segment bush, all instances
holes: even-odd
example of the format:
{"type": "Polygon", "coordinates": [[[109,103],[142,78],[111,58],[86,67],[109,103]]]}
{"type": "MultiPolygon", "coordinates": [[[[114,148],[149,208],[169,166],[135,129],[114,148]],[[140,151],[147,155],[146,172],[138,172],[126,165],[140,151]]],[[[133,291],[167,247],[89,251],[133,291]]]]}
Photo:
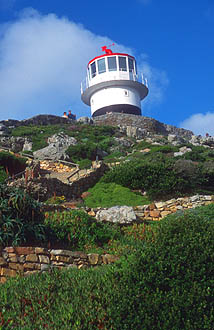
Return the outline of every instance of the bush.
{"type": "Polygon", "coordinates": [[[111,207],[116,205],[120,205],[135,206],[145,204],[149,204],[150,201],[145,197],[141,196],[143,195],[138,195],[130,190],[129,188],[121,187],[123,186],[113,183],[109,183],[99,182],[101,183],[97,183],[94,187],[89,189],[88,191],[90,194],[84,199],[86,206],[94,208],[99,207],[111,207]]]}
{"type": "Polygon", "coordinates": [[[3,167],[0,166],[0,184],[4,182],[7,178],[8,176],[5,171],[3,167]]]}
{"type": "Polygon", "coordinates": [[[90,169],[92,165],[92,161],[88,159],[83,159],[79,161],[78,162],[79,168],[82,169],[90,169]]]}
{"type": "Polygon", "coordinates": [[[141,189],[147,191],[149,198],[165,198],[171,195],[178,195],[187,189],[188,182],[183,179],[178,177],[173,170],[170,163],[163,163],[165,162],[154,163],[130,161],[117,166],[105,174],[101,180],[101,181],[106,183],[113,182],[132,189],[141,189]]]}
{"type": "Polygon", "coordinates": [[[119,161],[120,156],[121,157],[125,157],[127,155],[123,152],[119,151],[115,151],[113,152],[107,156],[104,157],[104,161],[107,163],[113,163],[119,161]]]}
{"type": "Polygon", "coordinates": [[[52,197],[51,197],[47,200],[46,200],[45,204],[49,205],[56,204],[54,205],[59,205],[65,202],[66,202],[66,198],[63,196],[54,196],[52,197]]]}
{"type": "Polygon", "coordinates": [[[1,213],[0,222],[0,246],[17,245],[27,243],[27,242],[31,244],[36,241],[42,241],[44,238],[44,230],[42,222],[44,217],[40,211],[40,204],[23,191],[19,189],[14,189],[9,188],[5,185],[1,184],[0,187],[0,215],[1,213]]]}
{"type": "Polygon", "coordinates": [[[94,160],[96,159],[97,149],[97,148],[96,144],[87,142],[85,143],[78,144],[76,145],[72,145],[67,148],[66,153],[73,162],[77,162],[83,159],[87,159],[94,160]]]}
{"type": "Polygon", "coordinates": [[[213,271],[214,267],[214,204],[207,207],[203,207],[184,213],[169,216],[155,226],[155,234],[133,254],[122,258],[115,264],[87,270],[77,270],[55,271],[26,278],[10,280],[0,288],[0,297],[1,324],[9,328],[38,329],[42,328],[90,330],[101,329],[173,330],[188,329],[198,330],[213,329],[214,319],[213,301],[214,297],[213,271]]]}
{"type": "Polygon", "coordinates": [[[83,211],[75,210],[68,212],[67,211],[61,212],[47,212],[45,216],[45,228],[47,240],[53,245],[57,244],[64,247],[74,249],[84,249],[85,245],[93,245],[102,246],[106,243],[112,238],[117,237],[117,232],[116,227],[108,225],[109,224],[98,223],[86,213],[83,211]]]}
{"type": "Polygon", "coordinates": [[[0,166],[4,168],[5,170],[9,172],[10,175],[16,174],[21,172],[25,170],[26,166],[26,158],[18,157],[17,157],[12,154],[8,152],[3,151],[1,152],[0,153],[0,166]]]}

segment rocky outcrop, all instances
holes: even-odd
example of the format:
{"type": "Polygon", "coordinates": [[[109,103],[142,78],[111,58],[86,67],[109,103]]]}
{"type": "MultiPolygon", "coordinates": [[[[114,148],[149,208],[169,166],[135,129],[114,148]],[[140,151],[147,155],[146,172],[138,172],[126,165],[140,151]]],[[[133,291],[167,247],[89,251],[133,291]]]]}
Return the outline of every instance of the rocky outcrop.
{"type": "Polygon", "coordinates": [[[18,276],[16,275],[26,276],[40,272],[49,271],[55,268],[61,269],[64,268],[70,269],[71,268],[77,268],[77,269],[93,267],[113,263],[119,259],[117,256],[106,254],[101,255],[93,253],[88,254],[78,251],[74,251],[59,249],[50,249],[39,247],[5,247],[0,253],[0,283],[5,283],[8,278],[18,276]]]}
{"type": "Polygon", "coordinates": [[[126,206],[116,206],[108,209],[100,210],[96,213],[96,217],[97,221],[102,222],[109,222],[119,224],[130,224],[136,221],[136,216],[132,207],[126,206]]]}
{"type": "Polygon", "coordinates": [[[85,124],[92,124],[93,123],[93,119],[89,117],[81,117],[77,119],[77,122],[85,124]]]}
{"type": "Polygon", "coordinates": [[[42,125],[46,126],[47,125],[66,124],[70,122],[73,122],[74,120],[58,116],[46,114],[41,114],[28,119],[22,120],[15,120],[11,119],[0,121],[0,125],[4,125],[7,127],[30,126],[28,125],[42,125]]]}
{"type": "Polygon", "coordinates": [[[26,138],[22,137],[13,137],[2,136],[4,137],[0,137],[0,145],[4,148],[5,148],[17,153],[22,151],[25,144],[27,140],[26,138]]]}
{"type": "Polygon", "coordinates": [[[102,125],[119,126],[126,131],[128,136],[135,137],[139,139],[149,134],[160,134],[166,136],[170,134],[190,139],[193,134],[193,132],[185,129],[176,127],[171,125],[167,125],[156,120],[148,117],[119,113],[111,113],[95,117],[93,120],[95,125],[102,125]]]}
{"type": "Polygon", "coordinates": [[[59,160],[63,159],[64,160],[68,158],[68,156],[65,152],[70,145],[76,145],[77,143],[76,139],[74,137],[70,137],[64,134],[64,133],[54,134],[53,136],[48,138],[47,143],[50,144],[46,147],[41,149],[34,152],[33,155],[35,159],[45,160],[46,159],[55,160],[59,160]]]}

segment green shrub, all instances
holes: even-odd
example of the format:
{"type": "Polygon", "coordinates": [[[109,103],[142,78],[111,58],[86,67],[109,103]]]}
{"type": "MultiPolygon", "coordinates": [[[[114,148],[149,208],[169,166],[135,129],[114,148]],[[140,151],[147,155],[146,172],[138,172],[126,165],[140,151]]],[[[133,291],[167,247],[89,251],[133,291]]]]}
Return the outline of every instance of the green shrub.
{"type": "Polygon", "coordinates": [[[113,152],[107,156],[104,157],[104,161],[107,163],[113,163],[119,161],[120,156],[121,157],[124,157],[126,154],[123,152],[119,151],[115,151],[113,152]]]}
{"type": "Polygon", "coordinates": [[[78,162],[79,168],[82,169],[90,169],[92,165],[92,161],[88,159],[83,159],[79,161],[78,162]]]}
{"type": "Polygon", "coordinates": [[[3,167],[1,165],[0,167],[0,184],[4,182],[7,178],[8,176],[5,171],[3,167]]]}
{"type": "Polygon", "coordinates": [[[187,189],[189,182],[186,182],[183,178],[179,178],[175,173],[172,168],[170,163],[158,162],[160,163],[154,163],[130,161],[131,162],[124,163],[114,168],[106,173],[100,181],[106,183],[113,182],[132,189],[141,189],[147,191],[149,198],[165,198],[173,194],[178,195],[187,189]]]}
{"type": "Polygon", "coordinates": [[[183,157],[184,159],[189,160],[200,162],[202,162],[206,160],[206,155],[204,154],[202,154],[197,151],[192,151],[185,153],[183,157]]]}
{"type": "Polygon", "coordinates": [[[97,149],[97,148],[96,144],[87,142],[85,143],[78,144],[76,145],[72,145],[67,148],[66,153],[72,161],[77,162],[83,159],[87,159],[94,160],[96,159],[97,149]]]}
{"type": "Polygon", "coordinates": [[[2,166],[5,170],[9,172],[10,175],[16,174],[21,172],[25,170],[26,166],[26,158],[21,157],[17,157],[10,153],[10,152],[9,152],[4,151],[0,152],[0,166],[2,166]]]}
{"type": "Polygon", "coordinates": [[[109,152],[110,147],[114,144],[114,141],[112,137],[105,137],[104,135],[104,139],[103,137],[102,141],[99,142],[97,146],[98,148],[105,151],[105,152],[109,152]]]}
{"type": "Polygon", "coordinates": [[[42,329],[46,328],[55,329],[87,329],[92,330],[99,329],[176,330],[185,329],[198,330],[213,329],[214,319],[213,301],[214,297],[213,271],[214,267],[214,205],[203,207],[188,212],[172,215],[155,225],[155,235],[140,246],[134,254],[122,258],[116,264],[85,270],[67,270],[55,271],[26,278],[10,280],[0,288],[0,297],[1,323],[5,328],[42,329]]]}
{"type": "Polygon", "coordinates": [[[28,125],[30,126],[20,126],[13,129],[11,135],[17,137],[29,137],[32,141],[32,151],[35,151],[43,148],[47,146],[47,138],[51,136],[64,130],[64,127],[60,125],[47,125],[43,126],[43,125],[38,126],[32,125],[28,125]]]}
{"type": "Polygon", "coordinates": [[[60,212],[47,212],[45,216],[45,228],[47,240],[54,245],[56,244],[74,249],[84,249],[85,245],[93,245],[102,246],[110,240],[118,235],[116,227],[101,223],[98,223],[84,211],[74,210],[69,212],[68,211],[60,212]]]}
{"type": "Polygon", "coordinates": [[[43,216],[40,210],[40,204],[23,191],[19,189],[14,189],[9,188],[5,185],[1,184],[0,187],[0,215],[1,213],[0,222],[0,246],[16,245],[26,243],[32,244],[32,242],[39,241],[41,242],[44,238],[43,220],[43,216]]]}
{"type": "Polygon", "coordinates": [[[154,153],[156,152],[167,153],[165,154],[169,153],[173,153],[179,151],[179,147],[170,145],[158,146],[154,146],[154,144],[151,148],[151,152],[154,153]]]}
{"type": "Polygon", "coordinates": [[[115,183],[109,183],[99,182],[92,188],[88,190],[90,194],[84,199],[86,206],[94,208],[97,207],[111,207],[117,205],[122,205],[133,206],[145,204],[149,204],[150,201],[145,197],[141,195],[138,195],[130,190],[129,188],[122,187],[122,186],[115,183]]]}
{"type": "Polygon", "coordinates": [[[52,196],[54,197],[50,197],[45,203],[45,204],[49,205],[56,204],[54,205],[59,205],[65,202],[66,202],[66,200],[64,196],[52,196]]]}

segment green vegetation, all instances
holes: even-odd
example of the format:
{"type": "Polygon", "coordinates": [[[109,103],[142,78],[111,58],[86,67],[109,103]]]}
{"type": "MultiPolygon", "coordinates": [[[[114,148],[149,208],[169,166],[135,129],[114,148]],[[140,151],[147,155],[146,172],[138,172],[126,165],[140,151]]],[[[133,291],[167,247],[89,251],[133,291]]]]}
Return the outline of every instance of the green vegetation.
{"type": "Polygon", "coordinates": [[[89,159],[83,159],[77,162],[77,165],[78,163],[80,169],[90,169],[92,166],[92,161],[89,159]]]}
{"type": "Polygon", "coordinates": [[[109,183],[113,182],[132,189],[141,189],[147,191],[148,196],[153,199],[158,198],[162,199],[170,195],[179,195],[179,193],[186,191],[189,182],[185,182],[184,179],[178,177],[172,167],[171,163],[161,162],[142,162],[130,161],[117,166],[110,171],[105,174],[101,180],[101,182],[109,183]]]}
{"type": "Polygon", "coordinates": [[[81,249],[85,250],[87,247],[103,247],[110,239],[114,239],[119,237],[119,232],[117,228],[108,224],[98,223],[91,217],[83,211],[79,210],[74,210],[70,212],[47,212],[45,215],[45,222],[46,240],[50,242],[53,246],[60,243],[60,247],[65,247],[71,249],[81,249]]]}
{"type": "Polygon", "coordinates": [[[2,183],[7,179],[8,175],[7,175],[5,170],[1,165],[0,167],[0,185],[2,183]]]}
{"type": "Polygon", "coordinates": [[[53,135],[62,131],[62,129],[60,125],[56,125],[38,126],[28,125],[30,126],[21,126],[17,127],[12,130],[11,135],[15,137],[28,137],[32,140],[33,144],[32,151],[35,151],[43,148],[47,146],[47,138],[53,135]]]}
{"type": "Polygon", "coordinates": [[[117,151],[112,152],[114,153],[109,154],[109,155],[104,157],[105,164],[106,163],[112,163],[117,162],[121,159],[119,158],[123,158],[127,155],[126,154],[125,152],[117,151]]]}
{"type": "Polygon", "coordinates": [[[65,202],[66,201],[65,196],[57,196],[53,195],[55,196],[49,198],[45,203],[45,204],[49,205],[56,204],[54,205],[59,205],[65,202]]]}
{"type": "Polygon", "coordinates": [[[40,211],[40,205],[26,193],[21,190],[7,187],[6,185],[0,184],[0,189],[0,246],[19,245],[25,243],[31,244],[36,241],[41,241],[45,238],[44,234],[43,215],[40,211]]]}
{"type": "Polygon", "coordinates": [[[130,251],[115,264],[86,270],[69,270],[53,271],[24,278],[13,279],[1,286],[0,295],[1,325],[5,329],[15,328],[30,329],[92,329],[142,329],[149,330],[212,329],[214,322],[213,300],[214,296],[213,274],[214,254],[214,204],[182,213],[169,216],[140,235],[137,226],[125,229],[126,233],[135,240],[135,250],[130,251]]]}
{"type": "Polygon", "coordinates": [[[78,145],[73,145],[69,146],[66,152],[69,157],[73,162],[77,162],[82,160],[83,159],[95,160],[96,158],[97,151],[97,147],[95,143],[91,143],[87,142],[86,143],[76,144],[78,145]]]}
{"type": "Polygon", "coordinates": [[[92,188],[88,189],[89,194],[84,200],[86,206],[94,208],[99,207],[111,207],[117,205],[137,206],[138,205],[149,204],[150,200],[142,195],[134,193],[128,188],[126,188],[118,184],[114,183],[109,183],[99,182],[92,188]]]}
{"type": "Polygon", "coordinates": [[[115,135],[117,129],[109,126],[96,126],[86,125],[78,123],[72,123],[67,124],[48,125],[32,126],[34,125],[26,126],[20,126],[12,130],[11,135],[17,137],[28,137],[32,139],[33,145],[33,151],[38,150],[47,146],[47,141],[48,137],[58,133],[62,132],[68,135],[76,138],[80,143],[84,143],[88,142],[89,144],[93,143],[100,146],[104,147],[104,150],[108,148],[113,142],[112,135],[115,135]]]}
{"type": "Polygon", "coordinates": [[[16,174],[25,170],[26,166],[26,158],[20,157],[18,157],[14,155],[9,152],[3,151],[1,151],[0,154],[0,166],[4,168],[4,170],[10,174],[11,175],[16,174]]]}

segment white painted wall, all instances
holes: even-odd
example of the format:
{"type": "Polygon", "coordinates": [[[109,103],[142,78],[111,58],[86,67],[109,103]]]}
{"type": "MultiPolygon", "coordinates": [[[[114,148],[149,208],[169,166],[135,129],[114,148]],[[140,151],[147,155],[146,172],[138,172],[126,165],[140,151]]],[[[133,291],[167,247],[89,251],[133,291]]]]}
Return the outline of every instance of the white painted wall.
{"type": "Polygon", "coordinates": [[[114,87],[112,88],[110,87],[99,90],[93,94],[90,100],[91,108],[91,114],[93,115],[94,112],[99,109],[107,106],[119,104],[127,104],[135,106],[141,109],[140,96],[138,92],[138,91],[134,89],[127,86],[128,87],[121,87],[117,86],[119,87],[114,87]]]}

